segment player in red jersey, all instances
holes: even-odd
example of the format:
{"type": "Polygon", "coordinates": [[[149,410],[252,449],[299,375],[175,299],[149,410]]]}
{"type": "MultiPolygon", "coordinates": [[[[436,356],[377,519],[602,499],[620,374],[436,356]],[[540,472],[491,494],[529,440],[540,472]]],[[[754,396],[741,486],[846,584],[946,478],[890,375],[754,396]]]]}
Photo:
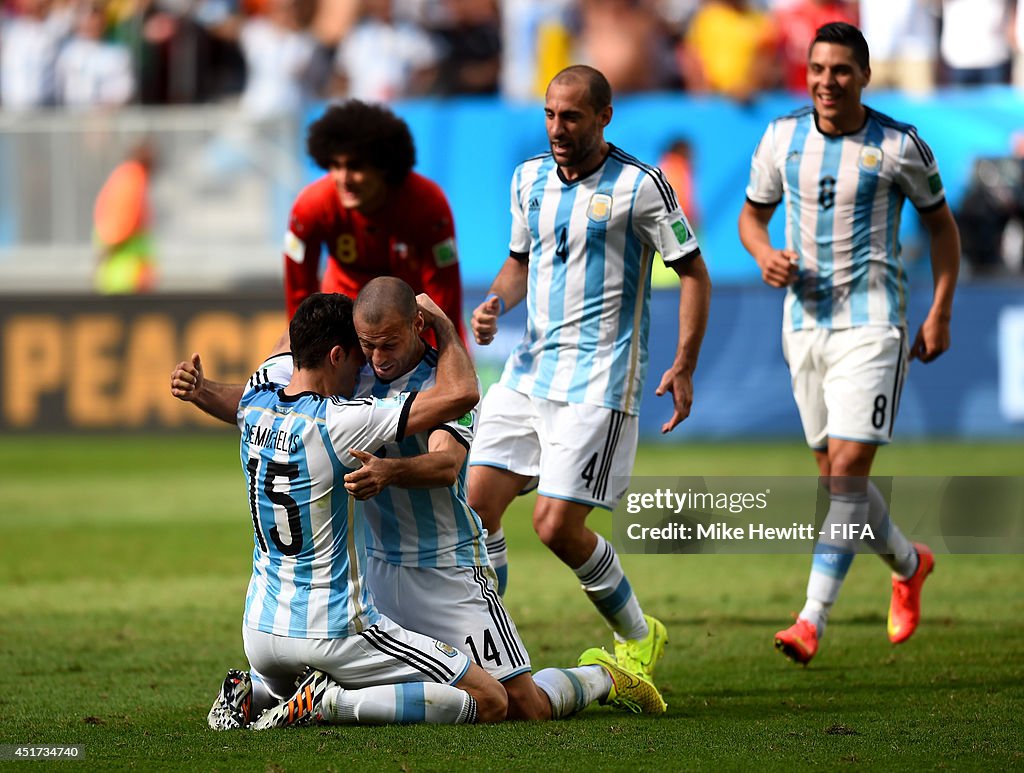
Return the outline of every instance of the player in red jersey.
{"type": "Polygon", "coordinates": [[[378,276],[396,276],[407,282],[417,293],[428,293],[455,324],[464,341],[462,294],[452,215],[446,197],[436,183],[412,171],[416,152],[408,125],[386,107],[352,100],[331,107],[310,126],[307,138],[308,154],[328,174],[304,188],[294,203],[285,240],[285,297],[289,319],[303,300],[316,291],[343,293],[353,298],[368,281],[378,276]],[[321,251],[325,245],[329,257],[322,281],[318,278],[321,251]]]}

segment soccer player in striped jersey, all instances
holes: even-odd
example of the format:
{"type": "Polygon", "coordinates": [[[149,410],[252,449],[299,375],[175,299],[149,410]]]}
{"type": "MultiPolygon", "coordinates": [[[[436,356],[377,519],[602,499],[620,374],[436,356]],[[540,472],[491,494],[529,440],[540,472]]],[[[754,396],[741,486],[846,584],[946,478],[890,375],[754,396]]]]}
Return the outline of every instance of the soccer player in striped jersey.
{"type": "MultiPolygon", "coordinates": [[[[483,526],[466,501],[466,461],[476,426],[476,407],[461,418],[383,446],[373,454],[351,449],[363,466],[345,476],[346,490],[364,502],[367,531],[367,580],[376,603],[383,613],[411,630],[426,631],[444,641],[450,641],[502,683],[509,697],[509,718],[541,720],[565,717],[598,700],[631,710],[660,713],[665,706],[652,683],[621,674],[611,662],[595,661],[598,669],[545,669],[532,676],[529,655],[497,591],[497,580],[488,560],[483,526]],[[620,686],[614,695],[609,694],[615,682],[620,686]]],[[[356,330],[369,366],[362,370],[357,395],[384,398],[434,386],[438,353],[420,337],[423,325],[410,287],[396,278],[382,277],[368,283],[357,298],[354,313],[356,330]]]]}
{"type": "Polygon", "coordinates": [[[668,638],[663,624],[643,612],[612,545],[585,525],[593,506],[613,509],[628,486],[636,451],[640,394],[646,373],[651,263],[656,251],[680,276],[679,337],[675,360],[662,377],[656,393],[673,395],[673,414],[661,429],[667,433],[688,416],[692,400],[692,379],[707,319],[711,285],[697,242],[664,174],[604,140],[604,129],[612,119],[611,88],[603,75],[591,67],[575,65],[557,74],[548,86],[544,110],[550,151],[521,163],[514,172],[511,188],[512,229],[509,256],[491,286],[489,297],[474,310],[472,325],[476,342],[484,346],[493,340],[501,313],[526,299],[528,327],[522,340],[510,355],[499,383],[490,388],[481,408],[481,423],[471,455],[469,501],[489,531],[488,550],[501,579],[508,567],[500,519],[511,500],[538,476],[540,485],[532,522],[542,541],[577,575],[585,592],[614,631],[618,664],[649,678],[668,638]]]}
{"type": "MultiPolygon", "coordinates": [[[[574,714],[596,700],[632,711],[662,713],[665,703],[651,682],[622,673],[615,664],[596,658],[576,669],[547,668],[531,676],[530,660],[515,625],[503,607],[487,558],[482,525],[465,500],[465,462],[475,425],[476,408],[455,421],[444,422],[398,441],[373,445],[378,456],[353,447],[347,451],[363,465],[345,476],[345,489],[359,500],[368,526],[366,583],[376,607],[389,619],[410,630],[426,632],[442,641],[455,643],[460,650],[502,683],[509,698],[509,719],[554,719],[574,714]]],[[[394,277],[371,279],[358,298],[354,314],[358,338],[369,363],[361,370],[356,397],[384,399],[432,388],[437,380],[438,352],[420,337],[425,324],[410,286],[394,277]]],[[[199,361],[179,364],[180,377],[193,387],[188,397],[220,419],[231,423],[242,389],[206,380],[199,361]],[[213,389],[220,397],[215,405],[207,394],[213,389]]],[[[291,375],[286,357],[275,364],[278,380],[287,381],[291,375]]],[[[226,691],[236,690],[228,681],[247,678],[244,672],[232,671],[225,683],[226,691]]]]}
{"type": "Polygon", "coordinates": [[[929,548],[911,543],[890,520],[885,499],[868,478],[876,449],[889,442],[909,359],[931,362],[949,348],[951,311],[961,252],[958,231],[948,206],[934,155],[912,126],[898,122],[862,104],[861,96],[870,79],[869,48],[858,28],[838,21],[819,28],[809,50],[807,84],[813,105],[771,122],[755,151],[739,227],[740,240],[756,260],[767,285],[785,289],[783,347],[805,436],[831,492],[824,538],[816,546],[804,606],[793,626],[776,634],[775,645],[795,662],[810,662],[856,550],[856,540],[831,538],[832,524],[871,528],[864,541],[891,567],[894,581],[887,628],[891,642],[900,644],[912,635],[919,621],[921,586],[935,564],[929,548]],[[934,288],[931,309],[908,347],[906,317],[906,275],[900,255],[899,230],[902,205],[909,197],[929,235],[934,288]],[[785,198],[787,248],[773,248],[767,228],[774,210],[785,198]]]}
{"type": "MultiPolygon", "coordinates": [[[[283,345],[252,375],[237,404],[241,457],[254,531],[253,571],[247,594],[242,632],[245,651],[251,667],[249,716],[231,716],[232,699],[248,691],[229,678],[212,712],[210,725],[241,726],[263,707],[278,703],[249,726],[258,729],[316,720],[338,723],[416,721],[443,723],[504,720],[508,701],[502,686],[463,654],[447,644],[403,628],[378,611],[366,586],[364,525],[352,496],[344,490],[343,476],[360,465],[348,450],[394,443],[465,414],[480,399],[474,369],[454,326],[426,295],[418,298],[420,311],[432,324],[440,343],[435,388],[387,397],[350,400],[334,395],[352,395],[364,359],[352,322],[352,302],[346,296],[316,293],[301,303],[289,326],[290,358],[283,345]],[[292,691],[308,666],[312,670],[292,691]]],[[[189,398],[187,384],[178,384],[176,396],[189,398]]],[[[204,396],[190,395],[203,408],[204,396]]]]}

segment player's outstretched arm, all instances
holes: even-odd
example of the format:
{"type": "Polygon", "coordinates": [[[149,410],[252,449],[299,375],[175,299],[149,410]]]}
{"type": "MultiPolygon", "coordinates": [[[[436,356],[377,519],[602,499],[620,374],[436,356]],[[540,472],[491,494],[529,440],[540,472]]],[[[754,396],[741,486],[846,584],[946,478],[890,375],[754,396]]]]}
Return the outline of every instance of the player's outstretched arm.
{"type": "Polygon", "coordinates": [[[932,304],[925,320],[916,335],[910,353],[910,358],[930,362],[943,354],[951,345],[950,327],[954,292],[959,272],[960,256],[960,238],[955,220],[947,203],[938,209],[919,216],[929,235],[934,290],[932,304]]]}
{"type": "Polygon", "coordinates": [[[213,417],[230,424],[235,425],[236,413],[243,391],[243,384],[226,384],[209,380],[204,375],[200,355],[193,352],[191,360],[179,362],[171,374],[171,394],[179,400],[191,403],[213,417]]]}
{"type": "Polygon", "coordinates": [[[509,256],[492,284],[486,299],[473,312],[471,324],[475,340],[479,345],[487,345],[492,342],[497,331],[499,316],[519,303],[525,298],[527,292],[528,262],[509,256]]]}
{"type": "Polygon", "coordinates": [[[471,410],[480,399],[475,369],[463,342],[451,321],[437,305],[424,293],[417,296],[417,303],[426,323],[435,330],[439,353],[434,387],[419,393],[410,407],[405,429],[406,436],[425,431],[445,422],[455,420],[471,410]]]}
{"type": "Polygon", "coordinates": [[[779,250],[772,247],[768,229],[768,225],[776,207],[755,207],[748,200],[741,211],[738,226],[740,239],[744,247],[754,258],[761,270],[763,281],[770,286],[779,288],[788,286],[797,278],[797,254],[790,250],[779,250]]]}
{"type": "Polygon", "coordinates": [[[693,397],[692,377],[696,367],[707,323],[711,293],[711,281],[702,257],[698,256],[679,265],[672,264],[680,278],[679,323],[679,334],[676,354],[672,365],[663,375],[655,394],[661,396],[667,392],[673,395],[673,415],[661,428],[662,433],[670,432],[689,415],[693,397]]]}
{"type": "Polygon", "coordinates": [[[375,496],[391,484],[401,488],[447,488],[455,483],[467,454],[467,449],[446,431],[438,430],[431,433],[428,443],[428,452],[413,457],[381,458],[357,449],[349,449],[349,453],[361,462],[363,466],[345,476],[345,488],[355,499],[364,500],[375,496]]]}

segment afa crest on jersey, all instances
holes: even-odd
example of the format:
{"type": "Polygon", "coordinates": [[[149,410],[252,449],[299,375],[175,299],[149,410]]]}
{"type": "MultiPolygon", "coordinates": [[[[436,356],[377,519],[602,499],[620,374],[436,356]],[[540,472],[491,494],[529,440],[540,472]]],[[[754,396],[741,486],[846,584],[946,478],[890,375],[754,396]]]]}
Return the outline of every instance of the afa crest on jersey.
{"type": "Polygon", "coordinates": [[[458,653],[456,649],[449,645],[436,639],[435,642],[435,648],[447,657],[452,658],[456,657],[458,653]]]}
{"type": "Polygon", "coordinates": [[[611,195],[600,193],[595,193],[591,198],[587,212],[587,218],[593,222],[600,223],[607,222],[611,216],[613,199],[611,195]]]}
{"type": "Polygon", "coordinates": [[[860,152],[858,164],[859,168],[864,172],[877,174],[881,171],[884,155],[882,149],[876,146],[864,146],[860,152]]]}

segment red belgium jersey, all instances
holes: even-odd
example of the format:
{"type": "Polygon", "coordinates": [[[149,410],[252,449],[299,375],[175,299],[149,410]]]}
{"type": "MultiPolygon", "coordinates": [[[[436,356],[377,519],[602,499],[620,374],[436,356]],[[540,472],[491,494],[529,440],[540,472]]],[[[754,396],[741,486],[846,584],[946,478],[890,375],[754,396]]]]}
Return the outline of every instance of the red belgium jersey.
{"type": "Polygon", "coordinates": [[[354,298],[368,281],[379,276],[393,276],[403,279],[418,293],[426,292],[452,320],[462,338],[466,339],[462,315],[462,294],[452,215],[445,195],[436,183],[413,172],[397,187],[389,190],[385,203],[373,213],[365,214],[343,207],[332,178],[327,175],[310,184],[300,193],[293,206],[284,250],[286,306],[289,320],[303,299],[317,291],[344,293],[354,298]],[[324,245],[329,256],[322,281],[318,278],[320,257],[324,245]]]}

